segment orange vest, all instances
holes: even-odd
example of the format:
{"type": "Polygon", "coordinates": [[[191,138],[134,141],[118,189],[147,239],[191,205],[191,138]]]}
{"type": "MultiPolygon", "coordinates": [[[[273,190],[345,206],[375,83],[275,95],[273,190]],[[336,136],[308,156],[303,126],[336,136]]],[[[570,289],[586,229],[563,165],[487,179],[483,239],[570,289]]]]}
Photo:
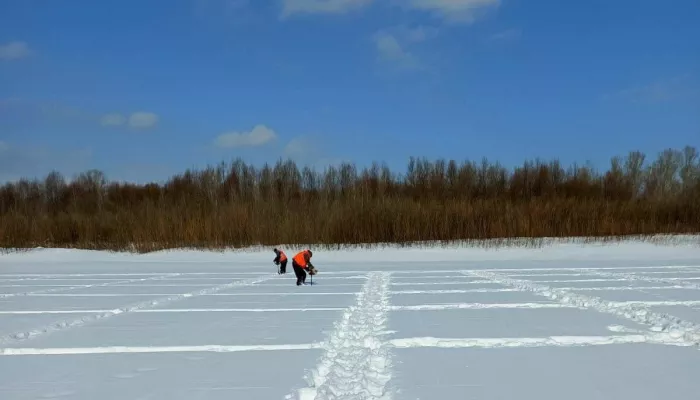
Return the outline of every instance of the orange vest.
{"type": "Polygon", "coordinates": [[[309,251],[305,250],[298,253],[294,256],[293,261],[301,267],[304,268],[307,266],[307,262],[305,257],[308,256],[308,252],[309,251]]]}
{"type": "Polygon", "coordinates": [[[280,262],[283,262],[287,260],[287,258],[286,254],[282,251],[278,252],[280,253],[280,262]]]}

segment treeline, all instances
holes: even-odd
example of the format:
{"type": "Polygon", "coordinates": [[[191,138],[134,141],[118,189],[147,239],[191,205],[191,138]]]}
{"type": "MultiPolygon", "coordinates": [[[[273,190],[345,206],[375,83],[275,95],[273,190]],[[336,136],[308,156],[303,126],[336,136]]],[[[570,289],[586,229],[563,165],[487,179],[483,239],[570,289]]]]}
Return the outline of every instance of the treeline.
{"type": "Polygon", "coordinates": [[[20,180],[0,187],[0,247],[9,248],[42,246],[145,251],[176,247],[220,248],[234,246],[288,244],[355,244],[384,242],[403,243],[416,241],[535,237],[642,235],[664,233],[694,233],[700,231],[700,162],[696,148],[688,146],[681,150],[667,149],[650,162],[640,151],[612,159],[608,170],[600,172],[589,166],[573,165],[566,168],[557,161],[529,161],[511,171],[493,162],[410,159],[406,173],[397,174],[379,163],[360,170],[350,163],[319,172],[284,160],[257,168],[239,160],[200,170],[189,170],[162,183],[140,185],[108,181],[102,171],[86,171],[69,182],[55,171],[42,180],[20,180]]]}

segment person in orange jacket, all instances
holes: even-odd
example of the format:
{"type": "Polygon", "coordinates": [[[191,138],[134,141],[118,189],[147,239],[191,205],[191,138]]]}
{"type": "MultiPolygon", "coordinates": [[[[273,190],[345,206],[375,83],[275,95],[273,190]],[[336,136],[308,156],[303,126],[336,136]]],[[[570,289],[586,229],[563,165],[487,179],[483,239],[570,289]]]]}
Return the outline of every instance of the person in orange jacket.
{"type": "Polygon", "coordinates": [[[315,274],[315,268],[310,261],[313,254],[312,251],[307,249],[300,252],[295,255],[292,260],[292,264],[297,280],[296,285],[298,286],[304,284],[306,279],[307,274],[305,270],[308,269],[310,274],[313,275],[315,274]]]}
{"type": "Polygon", "coordinates": [[[283,251],[279,250],[275,247],[273,250],[277,257],[273,260],[274,264],[279,266],[278,273],[279,274],[286,274],[286,266],[288,262],[288,259],[286,255],[283,251]]]}

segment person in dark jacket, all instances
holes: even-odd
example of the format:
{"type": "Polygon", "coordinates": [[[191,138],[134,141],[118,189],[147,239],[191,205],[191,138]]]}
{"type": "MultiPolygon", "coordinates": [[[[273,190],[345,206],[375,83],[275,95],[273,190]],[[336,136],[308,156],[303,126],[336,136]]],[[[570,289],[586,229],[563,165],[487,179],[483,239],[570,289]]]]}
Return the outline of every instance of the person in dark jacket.
{"type": "Polygon", "coordinates": [[[273,250],[277,257],[273,260],[274,264],[279,266],[278,273],[279,274],[286,274],[286,267],[288,260],[286,254],[282,251],[275,248],[273,250]]]}

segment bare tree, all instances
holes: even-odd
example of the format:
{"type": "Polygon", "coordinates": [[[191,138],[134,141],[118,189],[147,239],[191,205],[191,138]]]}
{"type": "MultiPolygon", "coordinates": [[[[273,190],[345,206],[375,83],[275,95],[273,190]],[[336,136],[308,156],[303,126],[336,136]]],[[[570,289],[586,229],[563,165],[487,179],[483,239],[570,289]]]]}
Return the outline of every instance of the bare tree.
{"type": "Polygon", "coordinates": [[[678,193],[680,188],[679,174],[683,156],[679,151],[672,149],[667,149],[660,153],[657,159],[649,167],[646,179],[647,194],[650,198],[658,200],[678,193]]]}
{"type": "Polygon", "coordinates": [[[645,177],[644,163],[646,156],[639,151],[634,151],[629,153],[625,161],[624,168],[624,173],[631,189],[635,198],[642,193],[645,177]]]}
{"type": "Polygon", "coordinates": [[[700,162],[697,149],[687,145],[683,150],[683,154],[680,171],[680,179],[682,188],[684,192],[691,190],[697,183],[700,178],[700,162]]]}

